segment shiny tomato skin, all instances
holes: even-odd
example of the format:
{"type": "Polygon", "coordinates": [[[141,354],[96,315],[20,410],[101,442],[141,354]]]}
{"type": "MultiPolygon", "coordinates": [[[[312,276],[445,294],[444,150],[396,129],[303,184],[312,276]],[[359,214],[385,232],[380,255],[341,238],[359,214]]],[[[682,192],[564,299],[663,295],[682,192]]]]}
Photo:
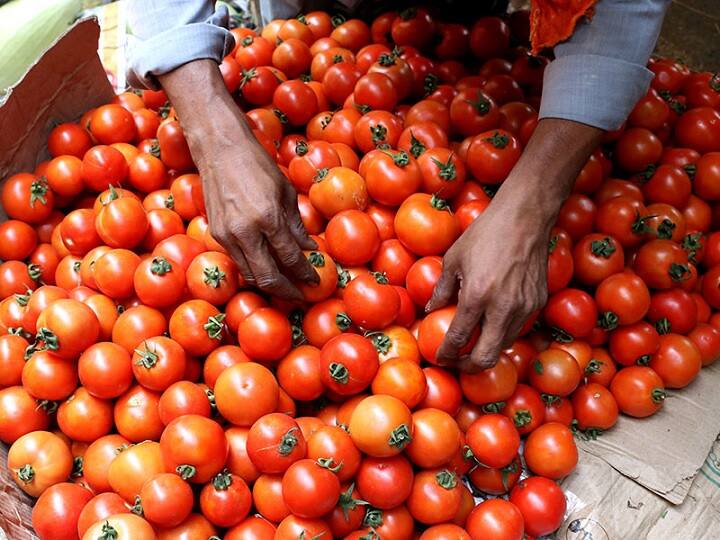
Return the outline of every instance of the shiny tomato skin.
{"type": "Polygon", "coordinates": [[[32,522],[33,528],[41,540],[74,540],[78,538],[78,521],[83,508],[93,497],[92,492],[81,486],[67,482],[63,482],[50,487],[39,497],[33,509],[32,516],[32,522]]]}
{"type": "Polygon", "coordinates": [[[476,506],[468,517],[465,527],[472,538],[492,538],[498,540],[521,540],[524,536],[524,524],[522,515],[515,505],[502,499],[489,499],[476,506]]]}
{"type": "Polygon", "coordinates": [[[523,517],[525,524],[525,533],[537,536],[548,534],[556,530],[561,524],[567,505],[565,495],[560,487],[554,481],[540,477],[531,477],[520,482],[512,491],[510,495],[510,502],[518,508],[523,517]]]}

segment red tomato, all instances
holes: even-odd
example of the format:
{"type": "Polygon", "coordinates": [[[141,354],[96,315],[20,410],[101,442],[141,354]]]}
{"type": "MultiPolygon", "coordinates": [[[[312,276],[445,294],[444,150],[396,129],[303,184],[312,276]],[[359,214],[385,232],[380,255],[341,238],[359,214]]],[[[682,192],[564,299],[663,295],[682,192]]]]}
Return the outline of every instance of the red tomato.
{"type": "Polygon", "coordinates": [[[510,495],[510,502],[520,510],[525,524],[525,533],[535,536],[540,536],[552,533],[559,527],[563,519],[567,504],[565,496],[561,488],[554,481],[541,477],[530,477],[520,482],[512,491],[510,495]]]}
{"type": "Polygon", "coordinates": [[[524,527],[523,516],[515,505],[502,499],[489,499],[476,506],[469,516],[465,527],[472,538],[491,538],[499,540],[520,540],[524,537],[524,527]]]}

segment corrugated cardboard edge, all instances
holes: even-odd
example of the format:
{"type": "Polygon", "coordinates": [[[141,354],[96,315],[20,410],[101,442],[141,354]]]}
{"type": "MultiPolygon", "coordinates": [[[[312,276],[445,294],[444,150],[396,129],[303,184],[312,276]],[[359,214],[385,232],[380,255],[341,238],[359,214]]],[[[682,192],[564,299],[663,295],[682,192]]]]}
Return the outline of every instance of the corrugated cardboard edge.
{"type": "Polygon", "coordinates": [[[48,157],[46,146],[47,136],[52,128],[59,123],[77,119],[88,109],[109,101],[114,96],[97,53],[97,47],[100,30],[95,17],[78,22],[55,41],[9,92],[4,103],[0,108],[0,179],[16,172],[32,170],[39,161],[48,157]]]}
{"type": "MultiPolygon", "coordinates": [[[[97,53],[100,30],[95,17],[78,22],[55,41],[10,91],[0,109],[0,180],[18,171],[32,171],[37,163],[49,157],[46,147],[47,136],[53,127],[62,122],[76,120],[88,109],[111,100],[114,95],[97,53]]],[[[31,520],[31,500],[13,482],[7,470],[7,448],[0,444],[0,527],[10,540],[30,540],[38,538],[32,533],[31,520]]],[[[6,216],[0,208],[0,220],[4,220],[6,216]]]]}

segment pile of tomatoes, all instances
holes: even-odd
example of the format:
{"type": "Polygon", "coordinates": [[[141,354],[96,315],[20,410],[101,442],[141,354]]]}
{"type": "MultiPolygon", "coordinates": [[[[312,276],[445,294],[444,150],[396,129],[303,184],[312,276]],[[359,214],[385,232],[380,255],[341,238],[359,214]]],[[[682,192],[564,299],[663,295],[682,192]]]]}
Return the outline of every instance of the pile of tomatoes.
{"type": "Polygon", "coordinates": [[[20,488],[37,499],[32,522],[40,539],[353,540],[522,540],[549,534],[560,526],[567,503],[557,482],[575,469],[578,455],[574,435],[593,439],[616,423],[619,413],[645,418],[662,408],[667,389],[682,389],[720,356],[720,254],[720,156],[720,80],[667,60],[653,60],[654,81],[621,130],[609,134],[581,171],[552,231],[548,268],[549,300],[493,368],[472,375],[437,365],[436,353],[455,311],[453,305],[425,315],[424,309],[441,271],[443,253],[484,209],[519,157],[535,127],[545,59],[527,53],[527,14],[481,18],[471,26],[445,24],[421,8],[378,16],[371,25],[318,12],[270,23],[262,32],[235,29],[236,47],[219,68],[261,143],[296,189],[303,222],[320,247],[305,254],[320,276],[318,286],[299,285],[306,301],[300,307],[247,288],[228,252],[210,234],[200,182],[180,126],[163,92],[126,93],[51,132],[47,146],[53,158],[5,180],[1,199],[9,218],[0,227],[0,440],[10,445],[7,468],[20,488]]]}

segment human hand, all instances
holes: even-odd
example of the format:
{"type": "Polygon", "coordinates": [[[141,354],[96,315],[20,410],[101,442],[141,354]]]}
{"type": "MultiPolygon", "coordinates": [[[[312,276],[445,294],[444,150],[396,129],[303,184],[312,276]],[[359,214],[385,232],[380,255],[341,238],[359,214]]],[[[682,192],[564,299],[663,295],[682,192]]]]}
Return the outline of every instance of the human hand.
{"type": "Polygon", "coordinates": [[[502,349],[509,347],[532,312],[544,305],[547,297],[546,277],[550,222],[542,212],[528,213],[512,201],[495,200],[473,223],[446,253],[443,260],[443,273],[425,310],[431,311],[451,303],[458,288],[458,306],[456,314],[437,353],[438,363],[455,365],[464,371],[472,373],[494,366],[502,349]],[[466,344],[478,324],[482,324],[482,332],[470,355],[459,357],[459,352],[466,344]]]}
{"type": "Polygon", "coordinates": [[[302,300],[302,294],[280,270],[287,269],[290,278],[316,284],[320,279],[301,251],[316,249],[317,245],[308,235],[303,226],[297,204],[297,194],[272,159],[257,141],[242,112],[228,93],[216,64],[210,60],[196,60],[158,77],[177,112],[193,158],[201,176],[210,229],[214,238],[226,248],[236,263],[245,281],[267,292],[289,300],[302,300]]]}

